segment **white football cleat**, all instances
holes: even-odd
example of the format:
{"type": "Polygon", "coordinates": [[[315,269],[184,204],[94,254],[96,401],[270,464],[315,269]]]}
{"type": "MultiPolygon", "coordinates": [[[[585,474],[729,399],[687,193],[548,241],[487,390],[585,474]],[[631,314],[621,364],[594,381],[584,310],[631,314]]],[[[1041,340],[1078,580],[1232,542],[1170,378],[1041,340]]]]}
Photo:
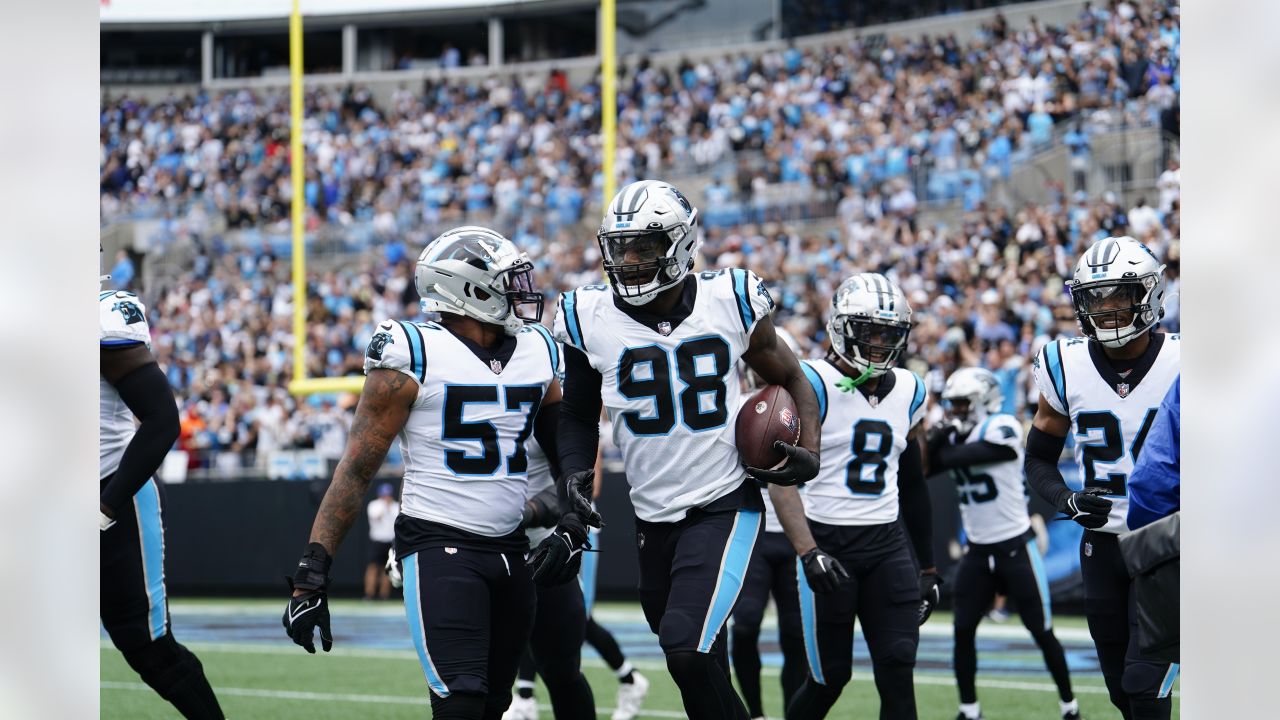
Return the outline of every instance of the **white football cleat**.
{"type": "Polygon", "coordinates": [[[538,720],[538,706],[535,698],[523,698],[518,696],[513,696],[511,704],[502,717],[502,720],[538,720]]]}
{"type": "Polygon", "coordinates": [[[621,683],[618,690],[616,708],[612,715],[610,720],[634,720],[640,713],[643,701],[649,691],[650,685],[649,681],[637,671],[633,671],[634,683],[621,683]]]}

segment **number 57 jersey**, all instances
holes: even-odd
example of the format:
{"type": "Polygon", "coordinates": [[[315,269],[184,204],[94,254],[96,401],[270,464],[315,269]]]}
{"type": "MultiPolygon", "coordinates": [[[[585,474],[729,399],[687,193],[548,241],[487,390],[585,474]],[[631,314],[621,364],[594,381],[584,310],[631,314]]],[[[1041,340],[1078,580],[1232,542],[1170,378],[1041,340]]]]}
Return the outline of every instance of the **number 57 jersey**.
{"type": "Polygon", "coordinates": [[[1180,370],[1180,341],[1178,335],[1152,332],[1150,346],[1123,377],[1112,366],[1096,341],[1076,338],[1048,343],[1033,360],[1033,376],[1041,394],[1055,411],[1069,418],[1075,441],[1074,457],[1081,470],[1083,487],[1103,489],[1113,504],[1107,523],[1100,531],[1118,534],[1127,532],[1127,481],[1164,397],[1180,370]]]}
{"type": "Polygon", "coordinates": [[[548,331],[539,325],[527,325],[514,336],[507,336],[497,351],[486,351],[435,323],[386,321],[378,325],[367,349],[364,364],[365,374],[375,369],[389,369],[407,374],[420,386],[399,440],[405,463],[401,513],[409,517],[445,525],[489,538],[505,537],[516,530],[521,520],[528,482],[529,458],[526,448],[542,398],[555,376],[559,352],[548,331]]]}
{"type": "Polygon", "coordinates": [[[735,444],[735,418],[742,401],[737,361],[747,349],[756,324],[773,309],[773,301],[760,278],[742,269],[690,273],[683,286],[681,301],[667,316],[657,317],[617,300],[606,285],[587,285],[561,296],[554,326],[555,338],[583,352],[601,377],[601,397],[613,427],[615,444],[622,450],[631,499],[638,518],[651,522],[677,522],[691,509],[702,507],[738,489],[746,478],[735,444]]]}

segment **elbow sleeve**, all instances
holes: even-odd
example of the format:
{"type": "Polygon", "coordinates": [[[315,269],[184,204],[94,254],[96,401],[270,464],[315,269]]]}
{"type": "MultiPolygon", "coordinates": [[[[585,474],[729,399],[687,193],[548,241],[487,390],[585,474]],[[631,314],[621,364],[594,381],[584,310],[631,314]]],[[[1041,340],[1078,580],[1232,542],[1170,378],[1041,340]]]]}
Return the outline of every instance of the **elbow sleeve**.
{"type": "Polygon", "coordinates": [[[117,515],[132,497],[157,471],[180,434],[180,422],[175,401],[165,376],[155,362],[140,367],[119,380],[114,386],[122,399],[141,423],[121,458],[120,464],[111,480],[101,493],[99,500],[117,515]]]}

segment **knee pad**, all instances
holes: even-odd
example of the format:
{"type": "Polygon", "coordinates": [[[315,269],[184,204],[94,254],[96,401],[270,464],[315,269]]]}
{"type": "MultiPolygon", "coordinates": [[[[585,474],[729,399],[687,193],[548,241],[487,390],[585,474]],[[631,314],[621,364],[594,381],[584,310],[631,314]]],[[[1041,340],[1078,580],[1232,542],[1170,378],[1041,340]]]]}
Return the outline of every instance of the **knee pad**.
{"type": "MultiPolygon", "coordinates": [[[[431,699],[432,717],[436,720],[480,720],[486,716],[486,696],[469,693],[453,693],[447,697],[442,698],[432,694],[431,699]]],[[[506,709],[505,705],[499,712],[499,716],[506,709]]],[[[511,702],[508,692],[507,705],[511,702]]]]}
{"type": "Polygon", "coordinates": [[[1158,697],[1161,687],[1169,670],[1168,665],[1143,662],[1128,662],[1125,666],[1121,683],[1124,693],[1134,698],[1154,699],[1158,697]]]}
{"type": "Polygon", "coordinates": [[[696,651],[699,643],[704,618],[695,618],[687,612],[677,611],[668,611],[662,618],[658,631],[659,643],[664,652],[669,655],[674,652],[696,651]]]}
{"type": "Polygon", "coordinates": [[[915,667],[918,645],[918,641],[908,638],[900,638],[888,643],[886,648],[887,652],[877,662],[873,662],[874,665],[882,667],[915,667]]]}
{"type": "Polygon", "coordinates": [[[171,634],[167,633],[149,644],[122,652],[126,661],[145,683],[154,688],[163,696],[189,676],[202,674],[202,664],[190,651],[176,642],[171,634]]]}

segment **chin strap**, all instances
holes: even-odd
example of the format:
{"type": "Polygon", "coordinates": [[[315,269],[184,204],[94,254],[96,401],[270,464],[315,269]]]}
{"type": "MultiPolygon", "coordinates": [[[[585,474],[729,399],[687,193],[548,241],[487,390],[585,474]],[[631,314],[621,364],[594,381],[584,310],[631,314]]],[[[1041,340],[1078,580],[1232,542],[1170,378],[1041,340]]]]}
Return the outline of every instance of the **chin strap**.
{"type": "Polygon", "coordinates": [[[857,379],[848,376],[844,376],[836,382],[836,387],[845,392],[852,392],[872,376],[873,370],[869,365],[857,379]]]}

